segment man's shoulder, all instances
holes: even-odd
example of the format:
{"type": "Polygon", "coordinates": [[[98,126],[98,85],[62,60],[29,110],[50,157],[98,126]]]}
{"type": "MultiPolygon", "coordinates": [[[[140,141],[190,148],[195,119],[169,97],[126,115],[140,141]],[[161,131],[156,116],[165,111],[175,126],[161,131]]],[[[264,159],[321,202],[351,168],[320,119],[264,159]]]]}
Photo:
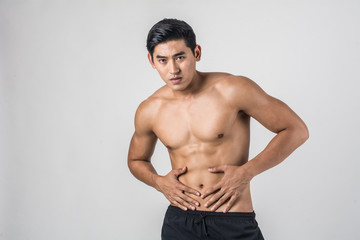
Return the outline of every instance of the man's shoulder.
{"type": "Polygon", "coordinates": [[[228,95],[234,92],[240,93],[238,92],[244,90],[251,88],[251,87],[254,82],[248,78],[244,76],[239,75],[235,75],[227,73],[219,73],[215,72],[213,73],[208,73],[208,76],[209,80],[212,84],[217,90],[225,95],[228,95]]]}
{"type": "Polygon", "coordinates": [[[146,99],[140,103],[140,104],[137,110],[138,113],[143,113],[148,115],[151,113],[156,113],[158,108],[159,109],[160,109],[166,98],[166,91],[165,87],[166,86],[162,87],[156,91],[146,99]]]}
{"type": "Polygon", "coordinates": [[[259,96],[264,96],[263,92],[259,86],[255,82],[248,78],[244,76],[238,76],[226,73],[213,73],[209,74],[210,83],[212,82],[213,89],[217,92],[217,96],[221,96],[222,101],[223,100],[231,106],[233,106],[241,110],[248,108],[250,103],[254,102],[254,100],[260,99],[259,96]]]}

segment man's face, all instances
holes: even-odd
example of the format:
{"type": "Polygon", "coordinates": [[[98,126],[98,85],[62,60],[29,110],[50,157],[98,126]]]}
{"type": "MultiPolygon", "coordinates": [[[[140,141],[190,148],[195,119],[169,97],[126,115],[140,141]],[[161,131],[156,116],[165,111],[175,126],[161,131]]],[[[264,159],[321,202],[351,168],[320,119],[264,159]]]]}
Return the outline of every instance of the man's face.
{"type": "Polygon", "coordinates": [[[195,51],[195,56],[189,47],[187,47],[184,40],[180,39],[181,40],[174,40],[158,44],[155,48],[153,54],[153,60],[150,54],[147,55],[151,64],[159,73],[161,77],[170,88],[176,91],[186,90],[193,80],[195,76],[196,70],[196,62],[200,60],[201,53],[201,49],[199,45],[196,46],[195,51]]]}

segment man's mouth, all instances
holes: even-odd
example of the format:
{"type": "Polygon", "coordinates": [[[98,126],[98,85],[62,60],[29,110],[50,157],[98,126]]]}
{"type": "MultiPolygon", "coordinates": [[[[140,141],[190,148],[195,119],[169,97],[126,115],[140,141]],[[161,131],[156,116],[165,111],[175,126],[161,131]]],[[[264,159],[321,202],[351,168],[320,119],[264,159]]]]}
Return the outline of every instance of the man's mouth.
{"type": "Polygon", "coordinates": [[[177,78],[171,78],[170,81],[174,84],[178,84],[181,80],[183,78],[179,77],[175,77],[177,78]]]}

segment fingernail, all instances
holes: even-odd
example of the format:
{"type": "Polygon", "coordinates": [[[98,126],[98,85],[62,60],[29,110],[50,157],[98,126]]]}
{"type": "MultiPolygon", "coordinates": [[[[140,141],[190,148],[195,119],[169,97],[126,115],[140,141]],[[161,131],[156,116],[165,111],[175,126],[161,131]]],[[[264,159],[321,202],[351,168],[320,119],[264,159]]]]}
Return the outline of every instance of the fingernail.
{"type": "Polygon", "coordinates": [[[212,168],[208,168],[209,171],[212,171],[214,169],[212,168]]]}
{"type": "Polygon", "coordinates": [[[213,207],[212,206],[211,211],[214,211],[215,208],[213,207]]]}
{"type": "Polygon", "coordinates": [[[199,206],[199,203],[198,202],[194,203],[198,206],[199,206]]]}
{"type": "Polygon", "coordinates": [[[226,207],[223,211],[223,213],[226,213],[227,211],[226,207]]]}
{"type": "Polygon", "coordinates": [[[206,202],[205,207],[208,207],[208,204],[206,202]]]}
{"type": "Polygon", "coordinates": [[[195,194],[198,196],[202,195],[198,192],[195,194]]]}
{"type": "Polygon", "coordinates": [[[195,207],[192,206],[191,209],[194,210],[195,210],[195,207]]]}

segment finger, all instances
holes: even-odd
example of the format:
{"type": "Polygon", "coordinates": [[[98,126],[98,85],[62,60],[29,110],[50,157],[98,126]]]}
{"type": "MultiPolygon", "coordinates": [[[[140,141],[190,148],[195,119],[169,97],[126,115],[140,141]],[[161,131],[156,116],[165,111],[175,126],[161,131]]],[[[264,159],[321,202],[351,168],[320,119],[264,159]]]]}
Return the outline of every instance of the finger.
{"type": "Polygon", "coordinates": [[[185,165],[183,168],[175,169],[173,170],[173,174],[174,174],[176,178],[183,174],[187,171],[187,167],[185,165]]]}
{"type": "Polygon", "coordinates": [[[198,196],[201,196],[201,193],[194,189],[187,186],[183,184],[182,183],[180,189],[185,192],[198,196]]]}
{"type": "Polygon", "coordinates": [[[211,207],[211,211],[215,211],[227,201],[228,201],[231,196],[231,193],[227,193],[225,194],[217,201],[216,202],[212,208],[211,207]]]}
{"type": "Polygon", "coordinates": [[[223,191],[220,191],[218,192],[211,197],[205,204],[205,207],[207,207],[211,206],[214,202],[218,200],[224,195],[223,191]]]}
{"type": "Polygon", "coordinates": [[[187,209],[186,207],[181,205],[181,204],[177,202],[174,196],[169,195],[165,195],[168,200],[169,200],[171,204],[180,208],[184,210],[185,212],[187,209]]]}
{"type": "Polygon", "coordinates": [[[201,196],[202,199],[204,199],[211,194],[217,191],[221,188],[222,183],[221,182],[217,184],[211,187],[210,187],[207,189],[205,191],[201,196]]]}
{"type": "MultiPolygon", "coordinates": [[[[182,199],[189,203],[193,204],[194,207],[198,207],[200,205],[199,202],[198,202],[192,198],[184,194],[181,196],[182,199]]],[[[194,208],[193,210],[195,210],[194,208]]]]}
{"type": "Polygon", "coordinates": [[[183,199],[181,197],[177,196],[176,198],[175,196],[175,200],[182,206],[185,207],[186,210],[189,209],[195,210],[195,207],[191,205],[191,204],[187,202],[183,199]]]}
{"type": "Polygon", "coordinates": [[[224,172],[226,170],[227,166],[228,165],[219,165],[221,166],[212,167],[208,168],[208,172],[209,171],[212,173],[224,172]]]}
{"type": "Polygon", "coordinates": [[[187,211],[187,207],[186,207],[182,205],[176,201],[175,200],[171,203],[174,203],[172,204],[180,208],[185,211],[187,211]]]}
{"type": "Polygon", "coordinates": [[[223,211],[225,213],[229,211],[234,204],[237,198],[234,194],[230,199],[226,205],[226,206],[223,211]]]}

